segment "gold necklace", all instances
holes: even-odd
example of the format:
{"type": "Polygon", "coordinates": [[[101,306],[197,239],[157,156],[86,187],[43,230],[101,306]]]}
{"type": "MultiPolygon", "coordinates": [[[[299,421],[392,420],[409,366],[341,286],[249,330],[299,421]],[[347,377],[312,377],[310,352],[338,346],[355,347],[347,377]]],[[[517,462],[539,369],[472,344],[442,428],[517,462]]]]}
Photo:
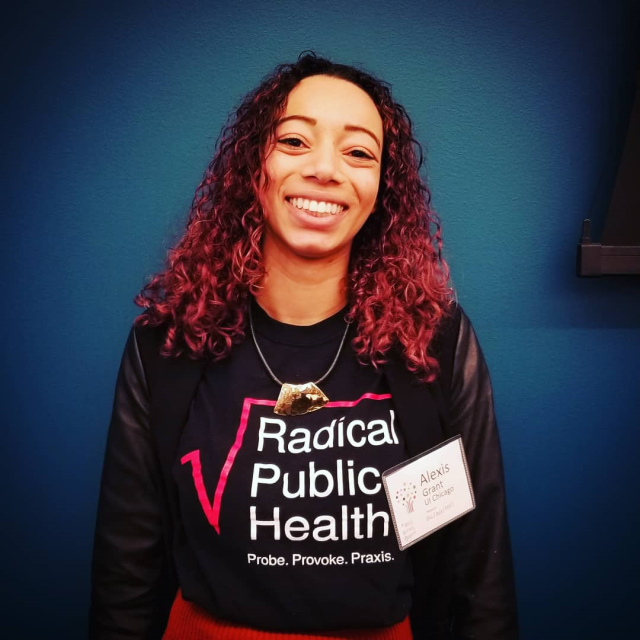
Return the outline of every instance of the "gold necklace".
{"type": "Polygon", "coordinates": [[[269,366],[258,344],[254,329],[250,301],[249,306],[249,322],[252,338],[258,354],[269,375],[281,388],[278,399],[273,412],[279,415],[294,416],[301,415],[318,410],[326,405],[329,399],[317,385],[325,380],[333,370],[338,360],[347,336],[349,325],[348,323],[335,357],[331,365],[325,374],[315,382],[309,382],[301,384],[285,383],[277,378],[269,366]]]}

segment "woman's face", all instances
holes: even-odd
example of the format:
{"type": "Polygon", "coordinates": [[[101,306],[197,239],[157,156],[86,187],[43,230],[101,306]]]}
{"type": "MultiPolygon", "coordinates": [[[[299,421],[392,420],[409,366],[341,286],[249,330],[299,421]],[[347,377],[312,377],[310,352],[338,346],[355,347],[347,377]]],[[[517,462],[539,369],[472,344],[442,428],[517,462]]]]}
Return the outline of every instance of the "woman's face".
{"type": "Polygon", "coordinates": [[[269,184],[261,191],[260,198],[265,216],[264,256],[271,259],[276,251],[283,257],[308,259],[348,257],[352,241],[374,208],[380,180],[383,134],[382,120],[374,103],[362,89],[345,80],[320,75],[303,79],[289,94],[284,112],[277,126],[275,138],[268,150],[264,168],[269,184]]]}

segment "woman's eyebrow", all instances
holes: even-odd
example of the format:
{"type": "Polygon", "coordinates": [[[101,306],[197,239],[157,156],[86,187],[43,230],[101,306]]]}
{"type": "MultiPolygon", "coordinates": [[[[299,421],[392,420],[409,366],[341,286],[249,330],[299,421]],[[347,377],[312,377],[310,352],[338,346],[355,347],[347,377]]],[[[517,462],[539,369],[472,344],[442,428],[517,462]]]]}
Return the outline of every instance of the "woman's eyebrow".
{"type": "MultiPolygon", "coordinates": [[[[360,131],[372,137],[380,149],[381,145],[379,140],[375,134],[369,130],[363,127],[355,125],[345,125],[344,128],[345,131],[360,131]]],[[[301,120],[306,122],[314,126],[318,124],[316,119],[301,115],[290,115],[280,119],[277,124],[279,125],[290,120],[295,119],[301,120]]]]}

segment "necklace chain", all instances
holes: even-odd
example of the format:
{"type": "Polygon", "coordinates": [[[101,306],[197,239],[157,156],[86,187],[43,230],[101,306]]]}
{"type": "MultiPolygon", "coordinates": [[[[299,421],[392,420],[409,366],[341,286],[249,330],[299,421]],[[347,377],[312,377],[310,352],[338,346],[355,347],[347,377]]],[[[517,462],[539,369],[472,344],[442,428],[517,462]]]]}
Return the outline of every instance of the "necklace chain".
{"type": "MultiPolygon", "coordinates": [[[[250,301],[249,308],[249,322],[252,338],[258,354],[262,362],[272,379],[278,384],[282,386],[285,384],[277,378],[269,366],[258,344],[254,329],[251,306],[252,306],[250,301]]],[[[329,368],[323,376],[313,383],[316,385],[321,383],[328,377],[335,367],[344,345],[349,328],[349,324],[347,324],[335,357],[329,368]]]]}

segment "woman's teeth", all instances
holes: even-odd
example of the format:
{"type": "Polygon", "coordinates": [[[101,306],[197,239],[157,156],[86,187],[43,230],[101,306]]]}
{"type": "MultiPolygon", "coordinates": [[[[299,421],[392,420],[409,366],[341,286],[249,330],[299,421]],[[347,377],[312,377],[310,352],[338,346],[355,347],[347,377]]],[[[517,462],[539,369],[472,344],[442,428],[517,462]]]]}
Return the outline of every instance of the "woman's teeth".
{"type": "Polygon", "coordinates": [[[330,213],[332,216],[343,211],[345,207],[339,204],[322,201],[318,201],[296,197],[286,199],[297,208],[311,212],[324,213],[330,213]]]}

